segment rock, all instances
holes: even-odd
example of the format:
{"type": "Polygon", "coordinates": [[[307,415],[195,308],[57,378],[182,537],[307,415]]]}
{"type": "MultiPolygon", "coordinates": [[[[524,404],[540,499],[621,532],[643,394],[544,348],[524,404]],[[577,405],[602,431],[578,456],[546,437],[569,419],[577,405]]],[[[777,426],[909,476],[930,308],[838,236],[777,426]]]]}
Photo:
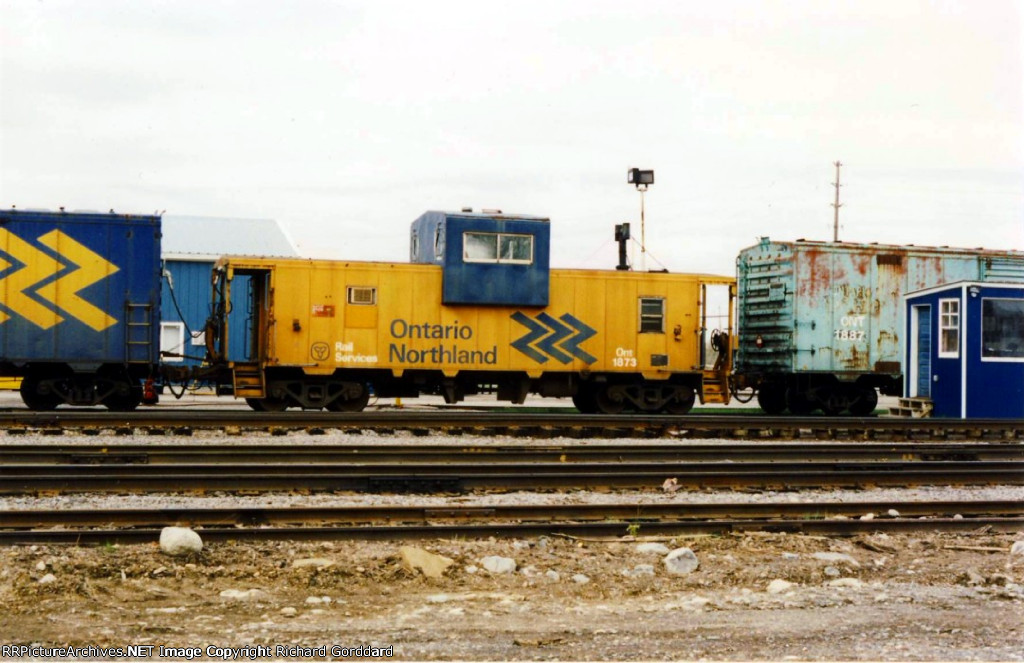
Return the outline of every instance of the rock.
{"type": "Polygon", "coordinates": [[[1020,541],[1017,541],[1012,544],[1010,551],[1011,556],[1019,556],[1024,557],[1024,540],[1020,541]]]}
{"type": "Polygon", "coordinates": [[[664,558],[663,562],[668,572],[674,575],[686,575],[696,570],[699,566],[699,561],[691,549],[683,547],[673,550],[664,558]]]}
{"type": "Polygon", "coordinates": [[[35,569],[38,571],[45,571],[47,567],[47,566],[46,562],[42,561],[41,561],[36,564],[35,569]]]}
{"type": "Polygon", "coordinates": [[[890,509],[887,511],[887,515],[894,518],[898,518],[900,517],[900,513],[898,510],[894,509],[890,509]]]}
{"type": "Polygon", "coordinates": [[[297,609],[293,607],[285,607],[280,610],[281,615],[287,618],[293,618],[297,616],[297,609]]]}
{"type": "Polygon", "coordinates": [[[480,560],[482,566],[486,570],[493,574],[504,574],[516,572],[517,566],[516,561],[510,558],[499,556],[489,556],[480,560]]]}
{"type": "Polygon", "coordinates": [[[840,577],[841,573],[838,569],[833,566],[827,566],[824,570],[824,574],[829,577],[836,578],[840,577]]]}
{"type": "Polygon", "coordinates": [[[863,586],[863,582],[856,578],[840,578],[826,582],[826,585],[830,587],[845,588],[859,588],[863,586]]]}
{"type": "Polygon", "coordinates": [[[578,584],[587,584],[590,582],[590,578],[584,574],[579,573],[572,576],[572,581],[578,584]]]}
{"type": "Polygon", "coordinates": [[[169,555],[178,556],[202,552],[203,544],[201,538],[196,532],[188,528],[176,527],[164,527],[161,532],[159,544],[161,551],[169,555]]]}
{"type": "Polygon", "coordinates": [[[664,544],[656,542],[646,542],[638,544],[635,548],[636,552],[643,554],[654,554],[667,555],[671,550],[664,544]]]}
{"type": "Polygon", "coordinates": [[[48,573],[38,580],[38,584],[47,584],[55,582],[57,579],[52,573],[48,573]]]}
{"type": "Polygon", "coordinates": [[[816,552],[811,556],[815,559],[828,562],[839,563],[844,563],[856,568],[860,568],[860,564],[855,559],[848,555],[843,553],[827,552],[816,552]]]}
{"type": "Polygon", "coordinates": [[[544,573],[545,577],[552,581],[556,582],[560,581],[560,574],[553,570],[549,570],[544,573]]]}
{"type": "Polygon", "coordinates": [[[961,584],[964,584],[970,586],[977,586],[984,585],[986,582],[985,577],[980,574],[977,570],[970,568],[960,574],[959,580],[961,584]]]}
{"type": "Polygon", "coordinates": [[[872,512],[869,512],[859,517],[861,518],[858,519],[868,521],[875,519],[876,515],[872,512]]]}
{"type": "Polygon", "coordinates": [[[312,567],[317,569],[331,567],[335,561],[327,558],[303,558],[293,561],[292,568],[296,569],[312,567]]]}
{"type": "Polygon", "coordinates": [[[794,561],[800,559],[800,555],[796,553],[786,552],[782,552],[782,558],[789,561],[794,561]]]}
{"type": "Polygon", "coordinates": [[[453,564],[455,560],[428,552],[420,548],[409,546],[400,547],[401,562],[403,567],[412,572],[420,571],[425,576],[431,578],[438,578],[442,577],[447,568],[453,564]]]}
{"type": "Polygon", "coordinates": [[[654,566],[650,564],[638,564],[631,569],[627,569],[622,572],[626,577],[641,577],[648,576],[653,577],[655,574],[654,566]]]}
{"type": "Polygon", "coordinates": [[[234,600],[255,600],[266,597],[268,595],[262,590],[254,588],[247,590],[228,589],[220,592],[219,596],[223,598],[234,600]]]}
{"type": "Polygon", "coordinates": [[[769,594],[780,594],[789,591],[794,587],[793,583],[780,579],[775,579],[770,582],[766,589],[769,594]]]}

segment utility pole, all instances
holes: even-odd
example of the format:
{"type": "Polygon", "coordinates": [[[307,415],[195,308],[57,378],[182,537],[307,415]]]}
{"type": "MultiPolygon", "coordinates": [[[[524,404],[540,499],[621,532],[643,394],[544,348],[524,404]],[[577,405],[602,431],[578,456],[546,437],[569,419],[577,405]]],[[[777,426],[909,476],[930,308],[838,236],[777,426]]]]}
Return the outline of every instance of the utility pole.
{"type": "Polygon", "coordinates": [[[840,183],[840,169],[842,165],[840,161],[836,161],[834,164],[836,171],[835,181],[833,184],[835,188],[835,199],[832,205],[834,208],[834,232],[833,241],[838,243],[839,219],[839,209],[841,205],[839,201],[840,183]]]}

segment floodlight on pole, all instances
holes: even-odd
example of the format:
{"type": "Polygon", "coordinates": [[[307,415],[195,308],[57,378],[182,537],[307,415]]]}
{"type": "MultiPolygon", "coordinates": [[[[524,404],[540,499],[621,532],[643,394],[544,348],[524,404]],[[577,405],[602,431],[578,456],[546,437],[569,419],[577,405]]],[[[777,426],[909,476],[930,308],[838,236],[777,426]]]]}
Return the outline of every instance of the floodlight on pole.
{"type": "Polygon", "coordinates": [[[646,271],[646,267],[645,256],[646,252],[645,239],[645,222],[644,195],[648,187],[654,183],[654,171],[635,168],[630,168],[627,173],[627,183],[634,184],[641,195],[641,238],[640,242],[641,250],[641,256],[640,267],[641,271],[646,271]]]}

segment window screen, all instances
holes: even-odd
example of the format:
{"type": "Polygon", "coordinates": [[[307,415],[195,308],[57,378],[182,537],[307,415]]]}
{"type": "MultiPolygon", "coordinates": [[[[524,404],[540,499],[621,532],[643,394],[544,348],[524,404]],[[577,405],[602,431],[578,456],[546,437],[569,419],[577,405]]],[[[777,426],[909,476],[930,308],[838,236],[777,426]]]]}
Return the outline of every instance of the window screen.
{"type": "Polygon", "coordinates": [[[640,313],[640,320],[639,329],[641,333],[664,333],[665,299],[658,297],[641,297],[639,301],[640,313]]]}

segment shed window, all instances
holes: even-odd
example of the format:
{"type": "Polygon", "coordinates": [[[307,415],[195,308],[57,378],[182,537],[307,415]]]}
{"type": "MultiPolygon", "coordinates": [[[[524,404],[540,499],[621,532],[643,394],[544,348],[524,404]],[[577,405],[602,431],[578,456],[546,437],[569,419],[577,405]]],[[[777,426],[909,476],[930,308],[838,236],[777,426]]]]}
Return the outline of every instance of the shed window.
{"type": "Polygon", "coordinates": [[[950,358],[955,358],[959,356],[960,321],[960,301],[955,299],[939,299],[940,310],[939,328],[940,334],[939,357],[950,358]]]}
{"type": "Polygon", "coordinates": [[[478,262],[524,264],[533,264],[533,235],[497,233],[465,232],[463,236],[464,261],[469,262],[478,262]]]}
{"type": "Polygon", "coordinates": [[[982,302],[982,359],[992,361],[1024,361],[1024,300],[984,298],[982,302]]]}
{"type": "Polygon", "coordinates": [[[367,287],[351,286],[347,288],[347,303],[355,305],[376,305],[376,287],[367,287]]]}
{"type": "Polygon", "coordinates": [[[660,297],[641,297],[639,301],[639,331],[642,333],[664,333],[665,299],[660,297]]]}
{"type": "Polygon", "coordinates": [[[185,327],[183,322],[160,322],[160,348],[162,361],[167,363],[178,362],[183,362],[184,358],[180,355],[184,354],[185,347],[185,327]],[[170,354],[164,356],[165,352],[170,354]]]}

